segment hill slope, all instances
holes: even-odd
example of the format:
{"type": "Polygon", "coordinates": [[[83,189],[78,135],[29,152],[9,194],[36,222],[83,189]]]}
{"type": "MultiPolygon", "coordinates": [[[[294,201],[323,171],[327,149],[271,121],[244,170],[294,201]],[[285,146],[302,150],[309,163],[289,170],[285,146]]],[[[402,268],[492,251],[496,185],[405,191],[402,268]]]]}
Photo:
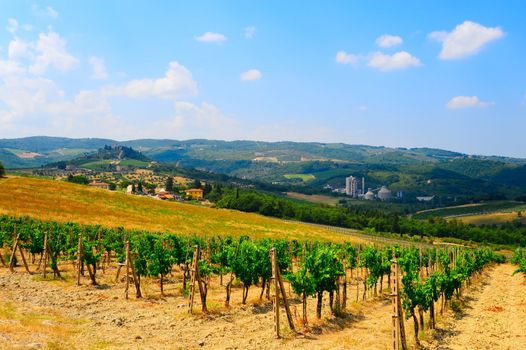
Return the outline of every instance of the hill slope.
{"type": "Polygon", "coordinates": [[[229,210],[209,208],[174,202],[165,202],[149,198],[134,196],[57,181],[19,177],[0,178],[0,213],[21,216],[26,215],[46,220],[54,220],[62,222],[74,221],[84,224],[101,224],[107,226],[156,231],[168,231],[183,234],[216,235],[247,235],[257,237],[283,237],[302,239],[342,240],[350,237],[326,229],[309,225],[265,217],[258,215],[229,210]]]}
{"type": "Polygon", "coordinates": [[[242,141],[190,140],[183,141],[171,140],[143,140],[119,141],[99,139],[78,139],[39,137],[0,140],[0,159],[7,168],[18,167],[33,167],[57,161],[70,159],[87,154],[107,145],[132,147],[151,159],[161,162],[177,163],[181,167],[198,169],[241,178],[295,187],[308,192],[319,192],[328,184],[336,188],[344,188],[345,176],[365,177],[366,187],[376,188],[385,185],[394,191],[404,191],[405,198],[415,200],[415,196],[437,196],[445,204],[461,199],[514,199],[526,194],[526,159],[489,156],[472,156],[456,152],[426,148],[395,148],[335,143],[270,142],[242,141]]]}

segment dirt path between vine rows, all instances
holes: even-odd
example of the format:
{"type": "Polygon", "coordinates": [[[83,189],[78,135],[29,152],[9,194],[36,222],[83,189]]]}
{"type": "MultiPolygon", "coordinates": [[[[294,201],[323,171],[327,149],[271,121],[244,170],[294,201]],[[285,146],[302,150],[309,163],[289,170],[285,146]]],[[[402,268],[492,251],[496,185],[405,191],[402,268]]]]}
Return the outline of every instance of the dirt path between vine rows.
{"type": "MultiPolygon", "coordinates": [[[[356,349],[390,349],[392,304],[387,296],[365,302],[355,303],[355,289],[350,288],[348,311],[343,318],[330,316],[327,297],[323,302],[324,317],[320,322],[315,319],[315,300],[308,299],[310,330],[305,332],[296,324],[301,333],[296,335],[288,332],[284,313],[282,317],[283,339],[274,339],[272,306],[268,301],[258,302],[259,287],[250,288],[248,305],[241,305],[241,287],[234,288],[232,294],[232,306],[229,310],[223,307],[224,292],[217,279],[212,280],[209,295],[210,315],[200,315],[196,304],[196,315],[190,316],[187,312],[187,299],[181,295],[175,276],[166,286],[167,297],[159,298],[158,285],[145,280],[142,288],[147,297],[138,300],[133,297],[126,301],[123,297],[123,282],[114,283],[114,269],[100,276],[100,287],[89,286],[85,276],[81,286],[76,286],[70,270],[64,272],[65,280],[42,280],[40,275],[26,275],[20,267],[14,275],[0,267],[0,349],[84,349],[88,350],[117,349],[291,349],[333,350],[356,349]]],[[[431,350],[479,349],[526,349],[526,336],[524,325],[526,321],[526,286],[521,275],[511,276],[514,269],[513,265],[505,264],[487,270],[473,288],[465,292],[465,304],[460,312],[448,312],[439,322],[437,331],[423,336],[422,345],[431,350]]],[[[294,297],[291,301],[295,321],[300,321],[301,304],[294,297]]],[[[409,346],[413,350],[414,342],[411,319],[406,324],[409,346]]]]}
{"type": "Polygon", "coordinates": [[[504,264],[494,267],[475,289],[469,292],[466,298],[466,305],[452,317],[445,318],[435,335],[435,344],[429,348],[439,350],[476,349],[526,349],[526,284],[522,275],[512,275],[516,267],[509,264],[504,264]]]}

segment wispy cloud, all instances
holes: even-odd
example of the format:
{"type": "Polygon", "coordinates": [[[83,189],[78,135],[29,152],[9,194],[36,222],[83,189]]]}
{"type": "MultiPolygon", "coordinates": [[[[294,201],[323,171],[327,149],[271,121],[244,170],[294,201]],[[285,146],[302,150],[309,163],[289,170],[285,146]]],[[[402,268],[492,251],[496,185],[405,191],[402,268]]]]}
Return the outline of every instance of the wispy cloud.
{"type": "Polygon", "coordinates": [[[210,43],[221,43],[226,41],[227,39],[225,35],[218,33],[210,32],[206,32],[201,35],[194,38],[196,39],[196,40],[201,42],[210,43]]]}
{"type": "Polygon", "coordinates": [[[439,56],[442,60],[460,59],[477,53],[485,46],[489,43],[503,37],[505,32],[499,27],[486,27],[480,24],[470,21],[466,21],[458,25],[452,32],[440,31],[431,32],[428,36],[430,39],[438,41],[442,43],[442,49],[439,56]]]}
{"type": "Polygon", "coordinates": [[[103,80],[108,78],[108,76],[104,60],[98,57],[93,56],[89,58],[89,62],[92,68],[92,73],[91,78],[94,79],[99,80],[103,80]]]}
{"type": "Polygon", "coordinates": [[[185,96],[197,94],[197,84],[193,78],[191,72],[184,66],[176,61],[171,61],[164,77],[154,79],[148,78],[131,80],[122,85],[106,87],[104,90],[104,95],[115,96],[124,96],[134,98],[157,97],[165,99],[178,99],[185,96]]]}
{"type": "Polygon", "coordinates": [[[36,4],[35,3],[32,7],[32,11],[34,15],[44,17],[48,17],[53,19],[57,19],[59,16],[59,14],[53,7],[49,6],[42,7],[36,4]]]}
{"type": "Polygon", "coordinates": [[[403,43],[403,39],[399,36],[391,35],[385,34],[387,35],[383,35],[376,39],[376,43],[379,47],[384,48],[388,48],[393,47],[399,45],[403,43]]]}
{"type": "Polygon", "coordinates": [[[335,59],[337,63],[343,64],[347,64],[356,65],[359,61],[360,57],[357,55],[348,53],[344,51],[338,51],[336,55],[335,59]]]}
{"type": "Polygon", "coordinates": [[[477,96],[456,96],[451,99],[446,105],[448,109],[452,109],[475,108],[486,108],[495,104],[492,102],[484,101],[480,100],[477,96]]]}
{"type": "Polygon", "coordinates": [[[255,69],[251,69],[247,71],[242,73],[240,77],[241,80],[244,81],[252,81],[259,80],[262,78],[262,74],[259,70],[255,69]]]}
{"type": "Polygon", "coordinates": [[[250,39],[251,39],[255,36],[256,32],[256,27],[254,26],[249,26],[244,29],[244,34],[245,38],[250,39]]]}
{"type": "Polygon", "coordinates": [[[401,51],[392,55],[386,54],[379,52],[374,53],[371,57],[368,62],[368,66],[384,71],[400,70],[412,67],[417,67],[422,65],[419,59],[409,53],[405,51],[401,51]]]}
{"type": "Polygon", "coordinates": [[[9,18],[8,21],[8,23],[6,27],[6,30],[12,34],[15,34],[18,29],[19,25],[17,20],[13,18],[9,18]]]}
{"type": "Polygon", "coordinates": [[[35,53],[35,61],[29,68],[29,72],[36,74],[43,74],[50,66],[61,71],[67,71],[72,69],[78,64],[79,60],[67,51],[67,42],[58,34],[50,29],[47,33],[40,33],[39,38],[36,44],[35,53]]]}

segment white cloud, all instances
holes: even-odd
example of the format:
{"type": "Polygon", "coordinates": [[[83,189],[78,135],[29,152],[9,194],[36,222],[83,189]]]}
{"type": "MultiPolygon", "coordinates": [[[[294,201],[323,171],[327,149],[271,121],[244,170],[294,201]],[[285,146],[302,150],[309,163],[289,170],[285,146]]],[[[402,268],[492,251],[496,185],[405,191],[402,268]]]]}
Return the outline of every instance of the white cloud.
{"type": "Polygon", "coordinates": [[[221,43],[227,40],[226,36],[223,35],[223,34],[211,32],[206,32],[203,34],[195,38],[197,41],[209,43],[221,43]]]}
{"type": "Polygon", "coordinates": [[[481,108],[486,108],[495,104],[492,102],[482,101],[476,96],[456,96],[451,99],[447,104],[447,108],[450,109],[474,108],[476,107],[481,108]]]}
{"type": "Polygon", "coordinates": [[[104,60],[98,57],[92,56],[89,60],[89,62],[92,67],[92,73],[91,78],[94,79],[99,80],[103,80],[108,78],[107,70],[106,69],[104,60]]]}
{"type": "Polygon", "coordinates": [[[42,17],[48,17],[53,19],[57,19],[59,17],[59,13],[52,7],[51,6],[41,7],[39,5],[35,4],[32,7],[32,11],[34,15],[42,17]]]}
{"type": "Polygon", "coordinates": [[[364,105],[361,106],[360,105],[358,109],[363,112],[369,111],[368,110],[368,106],[364,105]]]}
{"type": "Polygon", "coordinates": [[[358,63],[359,59],[359,56],[352,54],[347,53],[344,51],[339,51],[336,55],[336,62],[342,64],[350,64],[354,65],[358,63]]]}
{"type": "Polygon", "coordinates": [[[108,136],[115,136],[122,130],[126,130],[126,125],[120,122],[113,114],[111,106],[104,95],[97,91],[81,91],[71,99],[68,99],[64,91],[51,80],[41,77],[12,76],[4,78],[0,84],[0,100],[5,107],[0,107],[0,121],[2,125],[0,132],[5,135],[5,130],[9,130],[24,134],[66,134],[73,137],[78,136],[89,136],[95,133],[99,134],[104,133],[108,136]],[[103,123],[106,128],[99,128],[103,123]]]}
{"type": "Polygon", "coordinates": [[[227,116],[216,106],[205,101],[199,105],[183,101],[176,101],[174,108],[174,115],[169,118],[164,118],[156,121],[139,135],[151,135],[156,137],[173,138],[182,138],[186,139],[195,138],[213,138],[230,139],[240,134],[240,129],[233,118],[227,116]]]}
{"type": "Polygon", "coordinates": [[[245,28],[244,33],[245,38],[250,39],[252,39],[254,36],[256,32],[256,27],[254,26],[250,26],[245,28]]]}
{"type": "Polygon", "coordinates": [[[15,34],[18,29],[19,25],[17,20],[12,18],[10,18],[9,20],[8,18],[8,23],[6,27],[6,30],[12,34],[15,34]]]}
{"type": "Polygon", "coordinates": [[[470,21],[466,21],[461,24],[457,25],[455,29],[451,32],[439,31],[432,32],[427,36],[431,39],[442,42],[442,49],[439,56],[442,60],[457,59],[478,53],[486,44],[503,37],[504,33],[500,27],[485,27],[477,23],[470,21]]]}
{"type": "Polygon", "coordinates": [[[67,71],[73,69],[78,64],[79,60],[69,53],[66,48],[66,42],[58,33],[54,32],[50,29],[47,33],[40,33],[38,42],[36,44],[36,53],[34,63],[29,68],[30,73],[41,74],[47,71],[50,66],[61,71],[67,71]]]}
{"type": "Polygon", "coordinates": [[[390,35],[386,34],[387,35],[383,35],[376,39],[376,44],[380,47],[384,48],[388,48],[399,45],[403,43],[403,39],[399,36],[390,35]]]}
{"type": "Polygon", "coordinates": [[[373,53],[368,62],[368,66],[384,71],[398,70],[407,68],[420,66],[422,65],[419,59],[413,56],[409,53],[405,51],[401,51],[392,55],[384,54],[380,52],[373,53]]]}
{"type": "Polygon", "coordinates": [[[255,69],[251,69],[247,71],[242,73],[240,77],[242,81],[250,81],[259,80],[262,78],[262,74],[259,70],[255,69]]]}
{"type": "Polygon", "coordinates": [[[233,123],[233,119],[224,115],[218,107],[207,102],[202,102],[201,106],[198,106],[188,102],[182,102],[180,101],[175,104],[176,115],[186,120],[191,120],[191,124],[192,124],[201,128],[212,128],[225,127],[228,125],[233,123]]]}
{"type": "Polygon", "coordinates": [[[8,56],[9,60],[14,60],[22,58],[32,58],[33,56],[31,49],[31,44],[26,42],[19,38],[16,37],[12,40],[11,40],[8,46],[8,56]]]}
{"type": "Polygon", "coordinates": [[[105,89],[105,94],[112,96],[125,96],[134,98],[153,97],[158,97],[166,99],[177,99],[184,96],[197,94],[197,84],[194,80],[191,73],[187,68],[175,61],[171,61],[164,77],[155,79],[143,79],[131,80],[121,86],[109,87],[105,89]]]}
{"type": "Polygon", "coordinates": [[[10,60],[0,60],[0,77],[23,74],[26,70],[17,62],[10,60]]]}

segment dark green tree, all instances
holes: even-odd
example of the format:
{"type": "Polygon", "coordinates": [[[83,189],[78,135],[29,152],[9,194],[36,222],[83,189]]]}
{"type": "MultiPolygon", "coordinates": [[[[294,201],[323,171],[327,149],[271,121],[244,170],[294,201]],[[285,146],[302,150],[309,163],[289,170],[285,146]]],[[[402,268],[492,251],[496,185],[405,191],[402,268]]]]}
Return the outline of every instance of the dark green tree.
{"type": "Polygon", "coordinates": [[[204,196],[206,196],[211,193],[212,189],[212,185],[208,182],[206,182],[204,188],[203,187],[204,192],[204,196]]]}
{"type": "Polygon", "coordinates": [[[165,186],[165,190],[169,192],[173,192],[174,188],[174,178],[172,176],[168,176],[168,178],[166,180],[165,186]]]}

